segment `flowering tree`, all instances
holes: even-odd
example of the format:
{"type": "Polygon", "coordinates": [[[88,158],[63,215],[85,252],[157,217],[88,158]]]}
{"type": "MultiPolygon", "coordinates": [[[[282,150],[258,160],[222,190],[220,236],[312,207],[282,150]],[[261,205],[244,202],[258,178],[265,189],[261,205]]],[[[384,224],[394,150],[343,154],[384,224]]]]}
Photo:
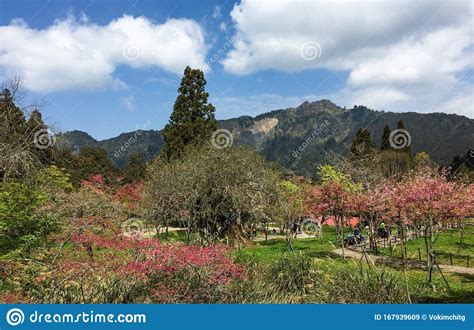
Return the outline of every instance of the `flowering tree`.
{"type": "Polygon", "coordinates": [[[344,240],[344,228],[347,224],[346,216],[353,210],[354,200],[356,193],[361,190],[361,186],[352,182],[349,176],[337,171],[334,167],[327,165],[318,167],[318,174],[321,180],[321,184],[309,190],[305,202],[308,213],[316,214],[324,216],[332,216],[336,225],[338,233],[341,239],[341,245],[343,257],[345,259],[344,240]]]}
{"type": "Polygon", "coordinates": [[[302,188],[298,185],[289,180],[285,180],[280,182],[279,186],[281,193],[281,202],[284,215],[284,223],[287,229],[287,233],[288,239],[290,236],[290,231],[291,223],[295,221],[301,217],[304,213],[303,206],[303,197],[302,188]]]}
{"type": "Polygon", "coordinates": [[[139,239],[121,234],[121,228],[115,224],[113,219],[89,217],[78,219],[72,231],[51,236],[49,241],[57,243],[52,248],[31,255],[33,262],[10,263],[2,270],[13,295],[0,298],[12,302],[49,303],[126,303],[137,302],[160,303],[201,303],[228,302],[230,298],[227,289],[233,281],[243,277],[243,269],[231,259],[229,247],[221,245],[213,245],[205,247],[175,243],[163,243],[156,239],[139,239]],[[63,249],[65,241],[70,248],[63,249]]]}
{"type": "Polygon", "coordinates": [[[443,224],[453,221],[457,219],[462,219],[471,212],[472,205],[469,204],[469,191],[472,191],[470,187],[464,186],[456,182],[448,181],[444,175],[440,174],[421,173],[414,176],[408,176],[403,180],[391,189],[391,198],[394,209],[399,219],[400,224],[406,226],[411,224],[424,232],[425,246],[428,257],[427,261],[428,275],[428,282],[431,282],[433,269],[435,264],[434,245],[436,238],[436,234],[440,229],[443,224]]]}
{"type": "Polygon", "coordinates": [[[366,220],[369,225],[369,246],[372,251],[377,251],[377,239],[376,230],[380,221],[389,222],[392,220],[391,214],[390,195],[389,195],[385,185],[378,185],[364,192],[354,195],[353,202],[353,210],[358,213],[362,219],[366,220]]]}

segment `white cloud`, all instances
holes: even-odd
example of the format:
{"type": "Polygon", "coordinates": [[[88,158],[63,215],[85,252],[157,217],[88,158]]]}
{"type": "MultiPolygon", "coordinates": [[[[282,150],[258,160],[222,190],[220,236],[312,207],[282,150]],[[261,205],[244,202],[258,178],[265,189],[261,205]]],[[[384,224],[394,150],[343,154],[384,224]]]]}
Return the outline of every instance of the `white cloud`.
{"type": "Polygon", "coordinates": [[[473,91],[471,87],[470,94],[461,95],[457,95],[453,97],[447,101],[440,104],[436,108],[432,110],[436,112],[455,113],[466,116],[474,119],[474,110],[473,91]]]}
{"type": "Polygon", "coordinates": [[[139,68],[155,66],[180,75],[187,65],[205,70],[209,69],[205,61],[207,49],[201,27],[195,21],[186,19],[170,19],[162,24],[155,24],[144,17],[123,16],[103,26],[96,25],[83,18],[78,21],[71,18],[56,21],[53,25],[40,30],[29,27],[22,20],[14,20],[7,26],[0,26],[0,69],[3,75],[20,75],[29,89],[42,92],[82,88],[86,89],[101,88],[123,88],[125,84],[113,75],[118,66],[123,65],[139,68]]]}
{"type": "Polygon", "coordinates": [[[466,88],[459,77],[473,66],[473,54],[472,1],[378,1],[281,1],[243,1],[235,6],[230,14],[240,37],[232,49],[222,61],[225,70],[237,74],[246,74],[269,69],[292,72],[322,68],[349,73],[344,89],[334,93],[334,99],[341,100],[343,105],[364,104],[374,108],[399,111],[410,110],[420,111],[438,109],[457,111],[452,107],[442,106],[451,97],[460,100],[470,100],[472,112],[472,88],[466,88]]]}

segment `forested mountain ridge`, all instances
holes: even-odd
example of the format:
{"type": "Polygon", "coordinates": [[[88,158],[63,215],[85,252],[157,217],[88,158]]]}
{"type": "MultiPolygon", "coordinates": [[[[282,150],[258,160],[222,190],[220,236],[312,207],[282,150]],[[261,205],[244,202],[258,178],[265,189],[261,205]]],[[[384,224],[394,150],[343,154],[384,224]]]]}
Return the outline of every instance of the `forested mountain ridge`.
{"type": "MultiPolygon", "coordinates": [[[[245,116],[219,121],[219,126],[232,132],[234,144],[252,145],[270,160],[275,160],[285,168],[293,170],[297,174],[312,175],[318,163],[328,160],[329,152],[347,154],[351,142],[359,128],[368,128],[376,145],[380,145],[384,125],[388,124],[392,130],[396,129],[398,120],[403,120],[411,138],[411,149],[414,154],[421,151],[427,152],[435,163],[448,165],[456,155],[464,155],[468,149],[474,147],[474,120],[457,114],[407,112],[399,113],[371,110],[363,106],[356,106],[351,109],[341,108],[327,100],[313,102],[306,102],[295,108],[281,109],[262,114],[255,117],[245,116]]],[[[76,151],[85,146],[97,146],[105,149],[112,160],[120,167],[125,167],[129,154],[142,153],[148,161],[153,158],[161,149],[164,143],[161,131],[151,130],[140,130],[132,132],[123,133],[116,137],[100,141],[95,140],[85,132],[71,131],[58,135],[58,141],[76,151]]]]}

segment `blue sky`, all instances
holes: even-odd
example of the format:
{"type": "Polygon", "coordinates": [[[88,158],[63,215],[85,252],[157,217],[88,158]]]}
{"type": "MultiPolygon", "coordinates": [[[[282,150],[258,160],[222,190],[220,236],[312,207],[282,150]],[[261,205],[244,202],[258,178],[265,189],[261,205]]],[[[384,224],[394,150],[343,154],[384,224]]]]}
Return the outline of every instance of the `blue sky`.
{"type": "Polygon", "coordinates": [[[271,110],[296,106],[307,100],[329,99],[341,106],[351,107],[355,104],[363,104],[379,110],[458,113],[473,118],[473,56],[472,2],[404,1],[277,1],[103,1],[0,1],[0,77],[4,82],[14,76],[21,76],[29,97],[21,102],[38,102],[47,122],[55,131],[83,130],[100,140],[140,128],[161,129],[166,123],[173,106],[182,72],[187,64],[206,71],[207,88],[219,119],[258,114],[271,110]]]}

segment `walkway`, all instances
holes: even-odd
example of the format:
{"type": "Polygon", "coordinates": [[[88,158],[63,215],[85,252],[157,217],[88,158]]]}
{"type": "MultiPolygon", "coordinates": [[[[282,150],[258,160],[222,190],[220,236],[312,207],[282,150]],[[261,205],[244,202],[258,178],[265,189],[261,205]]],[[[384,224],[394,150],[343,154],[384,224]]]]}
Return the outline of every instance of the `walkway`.
{"type": "MultiPolygon", "coordinates": [[[[367,255],[370,261],[375,264],[379,264],[393,266],[402,266],[402,260],[398,258],[387,256],[380,256],[368,254],[367,255]]],[[[439,266],[442,271],[464,275],[469,275],[474,276],[474,268],[458,266],[442,265],[440,264],[439,266]]],[[[346,248],[344,251],[346,257],[361,260],[362,258],[365,260],[363,253],[350,249],[346,248]]],[[[408,267],[419,268],[426,268],[426,262],[421,261],[409,259],[405,261],[408,267]]],[[[331,253],[342,257],[342,248],[331,251],[331,253]]]]}

